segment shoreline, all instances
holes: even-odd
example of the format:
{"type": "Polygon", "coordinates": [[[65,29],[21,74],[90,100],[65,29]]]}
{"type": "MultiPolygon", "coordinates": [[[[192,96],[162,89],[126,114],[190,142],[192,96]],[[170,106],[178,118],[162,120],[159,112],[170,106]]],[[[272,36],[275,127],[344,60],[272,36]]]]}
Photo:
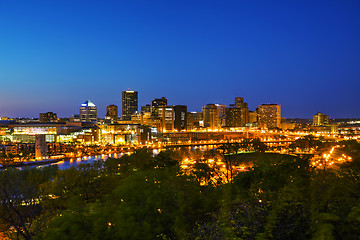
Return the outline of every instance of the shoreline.
{"type": "Polygon", "coordinates": [[[39,165],[39,166],[51,163],[57,163],[55,162],[70,160],[67,158],[62,158],[60,159],[46,159],[38,161],[22,162],[14,164],[8,165],[0,165],[0,169],[3,169],[17,167],[24,167],[28,166],[39,165]]]}

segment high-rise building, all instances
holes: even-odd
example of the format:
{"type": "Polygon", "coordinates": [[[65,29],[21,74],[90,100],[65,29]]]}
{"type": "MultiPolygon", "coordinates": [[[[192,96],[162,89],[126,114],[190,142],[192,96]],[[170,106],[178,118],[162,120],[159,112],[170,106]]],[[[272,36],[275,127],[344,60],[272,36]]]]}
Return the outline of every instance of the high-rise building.
{"type": "Polygon", "coordinates": [[[244,105],[244,101],[243,97],[236,97],[235,100],[235,107],[238,108],[242,108],[244,105]]]}
{"type": "Polygon", "coordinates": [[[105,119],[113,123],[117,122],[118,120],[118,106],[112,104],[112,105],[107,106],[106,108],[106,112],[105,119]]]}
{"type": "Polygon", "coordinates": [[[243,97],[236,97],[235,100],[235,107],[241,109],[241,126],[243,126],[247,123],[249,122],[249,112],[248,103],[245,103],[243,97]]]}
{"type": "Polygon", "coordinates": [[[122,92],[122,119],[127,121],[131,120],[131,115],[138,111],[138,92],[136,91],[132,91],[128,90],[122,92]]]}
{"type": "Polygon", "coordinates": [[[158,109],[158,113],[160,117],[160,130],[161,132],[168,131],[173,131],[174,129],[175,118],[174,109],[172,106],[168,106],[166,107],[162,107],[158,109]]]}
{"type": "Polygon", "coordinates": [[[80,105],[80,121],[83,122],[97,122],[97,108],[94,103],[93,103],[89,100],[80,105]]]}
{"type": "Polygon", "coordinates": [[[225,126],[226,124],[225,116],[226,114],[226,107],[228,106],[221,104],[214,104],[217,106],[218,110],[218,116],[219,122],[219,126],[225,126]]]}
{"type": "Polygon", "coordinates": [[[235,104],[230,104],[229,108],[226,109],[226,126],[231,127],[242,127],[246,125],[249,121],[249,115],[248,104],[244,102],[243,97],[236,97],[235,100],[235,104]]]}
{"type": "Polygon", "coordinates": [[[190,130],[195,129],[201,127],[203,127],[203,112],[188,112],[187,115],[187,130],[190,130]]]}
{"type": "Polygon", "coordinates": [[[280,128],[281,120],[281,109],[280,105],[276,104],[263,104],[258,107],[258,122],[260,127],[265,128],[280,128]]]}
{"type": "Polygon", "coordinates": [[[316,126],[324,126],[329,124],[329,119],[328,115],[326,115],[322,113],[319,112],[314,115],[313,116],[313,125],[316,126]]]}
{"type": "Polygon", "coordinates": [[[218,109],[216,105],[217,104],[207,104],[202,108],[204,120],[204,128],[217,129],[219,126],[218,109]]]}
{"type": "Polygon", "coordinates": [[[151,111],[151,116],[154,117],[159,117],[159,108],[166,107],[167,105],[167,99],[165,97],[161,97],[163,98],[157,99],[152,100],[150,107],[151,111]]]}
{"type": "Polygon", "coordinates": [[[226,126],[229,127],[240,127],[242,126],[241,119],[242,113],[242,109],[234,106],[230,106],[229,108],[226,108],[226,126]]]}
{"type": "Polygon", "coordinates": [[[175,118],[174,121],[174,126],[177,131],[187,130],[187,106],[183,105],[176,105],[174,106],[173,106],[175,118]]]}
{"type": "Polygon", "coordinates": [[[46,113],[40,113],[39,115],[39,119],[41,123],[56,122],[58,121],[57,114],[52,112],[48,112],[46,113]]]}

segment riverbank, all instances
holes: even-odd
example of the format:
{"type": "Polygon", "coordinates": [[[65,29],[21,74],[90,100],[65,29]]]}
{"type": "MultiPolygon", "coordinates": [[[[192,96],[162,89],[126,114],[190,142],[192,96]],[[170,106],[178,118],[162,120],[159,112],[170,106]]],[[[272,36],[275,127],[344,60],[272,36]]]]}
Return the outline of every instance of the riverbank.
{"type": "Polygon", "coordinates": [[[0,163],[0,169],[5,169],[11,167],[19,167],[34,166],[35,165],[39,166],[54,163],[61,161],[70,160],[66,158],[62,158],[60,159],[46,159],[38,161],[33,161],[21,162],[9,165],[1,165],[0,163]]]}

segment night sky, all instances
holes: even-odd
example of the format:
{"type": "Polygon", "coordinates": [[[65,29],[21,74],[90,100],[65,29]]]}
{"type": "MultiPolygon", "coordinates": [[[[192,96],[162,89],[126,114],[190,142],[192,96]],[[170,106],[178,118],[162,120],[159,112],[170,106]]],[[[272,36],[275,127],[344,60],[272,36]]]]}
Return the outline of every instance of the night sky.
{"type": "Polygon", "coordinates": [[[283,117],[311,118],[318,111],[328,114],[332,118],[360,117],[360,0],[292,1],[211,1],[207,0],[175,1],[136,0],[132,1],[56,1],[0,0],[0,117],[37,117],[40,112],[54,111],[61,117],[68,117],[79,112],[80,104],[89,99],[98,106],[98,117],[104,117],[106,105],[115,104],[121,108],[121,92],[128,89],[137,90],[139,94],[139,106],[147,104],[154,98],[168,97],[168,104],[186,104],[189,111],[200,111],[203,105],[210,103],[232,104],[236,96],[242,96],[252,110],[262,103],[281,103],[283,117]]]}

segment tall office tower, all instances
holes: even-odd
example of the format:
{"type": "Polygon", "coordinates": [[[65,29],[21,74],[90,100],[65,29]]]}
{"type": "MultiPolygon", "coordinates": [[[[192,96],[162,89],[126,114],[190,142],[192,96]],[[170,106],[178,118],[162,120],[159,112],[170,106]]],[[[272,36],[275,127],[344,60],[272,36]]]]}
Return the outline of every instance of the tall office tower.
{"type": "Polygon", "coordinates": [[[80,121],[83,122],[97,122],[97,107],[89,100],[80,105],[80,121]]]}
{"type": "Polygon", "coordinates": [[[118,106],[112,104],[112,105],[107,106],[106,108],[106,112],[105,119],[108,120],[113,123],[118,121],[118,106]]]}
{"type": "Polygon", "coordinates": [[[265,127],[268,128],[276,128],[274,127],[280,128],[281,120],[281,109],[280,105],[276,104],[263,104],[258,107],[258,118],[259,126],[263,128],[265,127]]]}
{"type": "Polygon", "coordinates": [[[187,130],[187,106],[183,105],[176,105],[174,106],[173,106],[175,118],[174,122],[174,126],[177,131],[187,130]]]}
{"type": "Polygon", "coordinates": [[[187,115],[187,130],[190,130],[195,129],[201,127],[203,127],[203,113],[201,112],[188,112],[187,115]]]}
{"type": "Polygon", "coordinates": [[[321,126],[328,125],[329,123],[329,119],[328,115],[326,115],[322,113],[319,112],[314,115],[313,116],[313,125],[316,126],[321,126]]]}
{"type": "Polygon", "coordinates": [[[226,110],[227,106],[222,104],[214,104],[217,106],[218,110],[219,125],[221,126],[225,126],[226,124],[225,118],[226,112],[226,110]]]}
{"type": "Polygon", "coordinates": [[[138,111],[138,93],[137,91],[133,91],[127,90],[129,91],[123,91],[122,94],[122,119],[127,121],[131,120],[131,115],[138,111]]]}
{"type": "Polygon", "coordinates": [[[241,127],[242,125],[241,119],[242,113],[242,108],[234,107],[236,106],[232,105],[228,108],[226,108],[226,118],[225,116],[226,122],[226,126],[229,127],[241,127]]]}
{"type": "Polygon", "coordinates": [[[194,114],[192,112],[188,112],[187,115],[186,119],[187,123],[187,127],[186,128],[188,131],[194,129],[195,127],[194,114]]]}
{"type": "Polygon", "coordinates": [[[39,119],[41,123],[56,122],[58,121],[57,114],[52,112],[49,112],[45,113],[40,113],[39,116],[40,119],[39,119]]]}
{"type": "Polygon", "coordinates": [[[158,112],[159,108],[166,107],[167,105],[167,99],[165,97],[161,97],[163,98],[157,99],[152,100],[150,107],[151,111],[151,116],[154,117],[159,117],[159,113],[158,112]]]}
{"type": "Polygon", "coordinates": [[[203,113],[204,127],[207,128],[213,129],[217,129],[219,125],[218,110],[217,106],[214,104],[206,104],[202,109],[203,113]]]}
{"type": "Polygon", "coordinates": [[[242,108],[244,104],[244,100],[243,97],[236,97],[235,100],[235,107],[240,108],[242,108]]]}
{"type": "Polygon", "coordinates": [[[174,129],[175,116],[174,112],[174,108],[171,106],[166,106],[168,107],[164,107],[158,108],[158,114],[160,117],[160,129],[162,132],[167,131],[173,131],[174,129]]]}
{"type": "Polygon", "coordinates": [[[241,125],[243,126],[247,123],[249,122],[249,112],[248,103],[245,103],[243,97],[236,97],[235,100],[235,107],[238,108],[242,109],[241,121],[241,125]]]}

